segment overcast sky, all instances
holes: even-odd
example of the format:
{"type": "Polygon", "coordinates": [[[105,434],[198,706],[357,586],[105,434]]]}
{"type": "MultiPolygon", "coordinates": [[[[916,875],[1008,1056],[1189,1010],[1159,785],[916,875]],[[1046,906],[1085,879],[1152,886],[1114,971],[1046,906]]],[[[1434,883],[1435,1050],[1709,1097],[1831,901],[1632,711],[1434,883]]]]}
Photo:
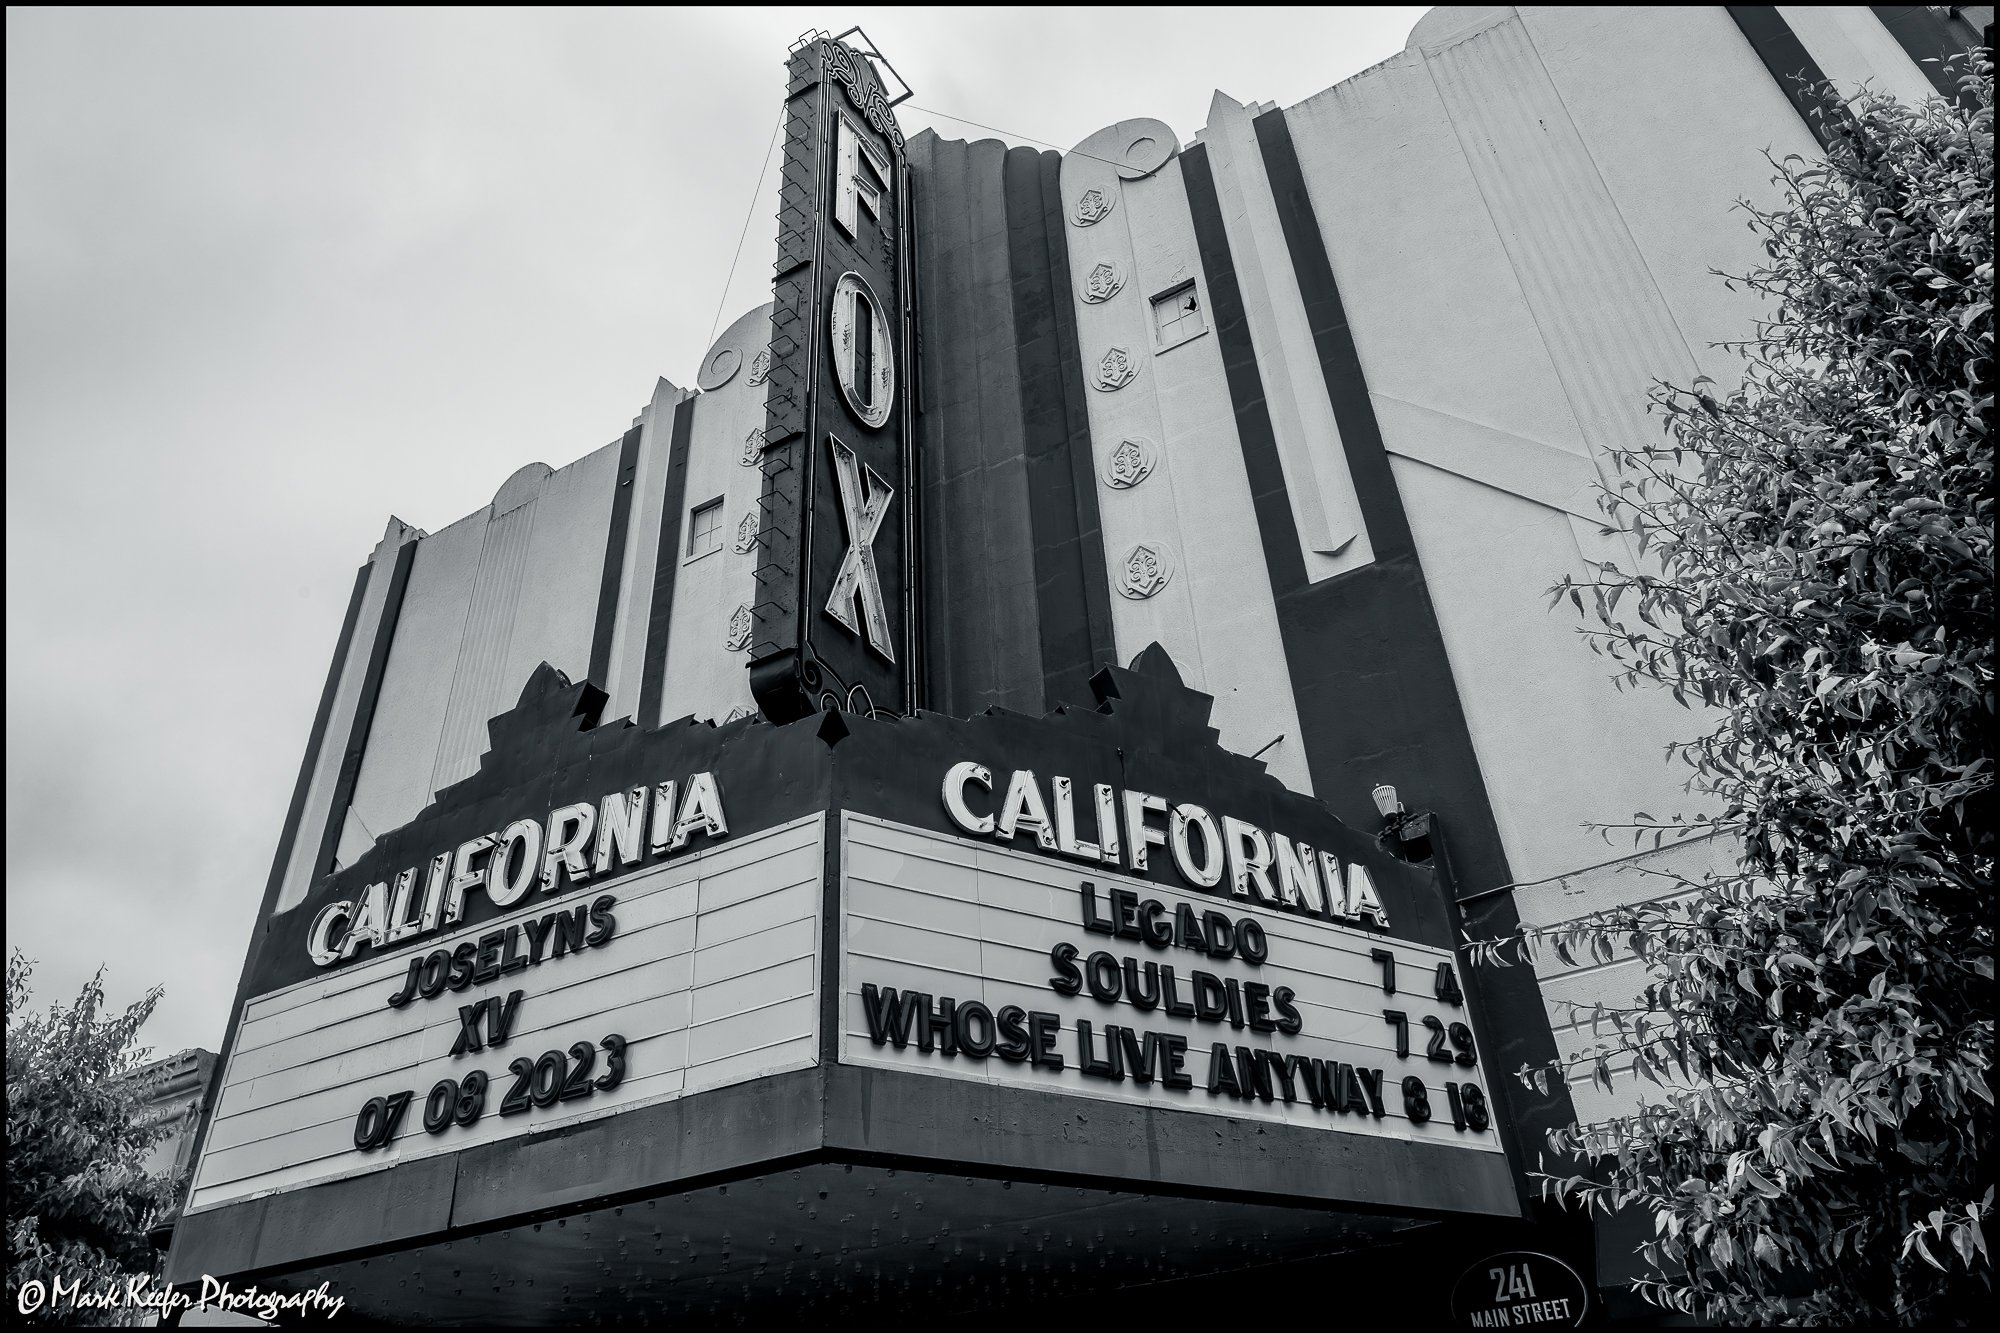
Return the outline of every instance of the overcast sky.
{"type": "Polygon", "coordinates": [[[1069,148],[1109,122],[1152,115],[1191,139],[1218,88],[1241,100],[1292,104],[1397,52],[1423,9],[817,10],[305,12],[9,10],[7,14],[7,939],[37,961],[37,1001],[70,997],[100,963],[120,1004],[160,981],[167,993],[144,1035],[160,1054],[218,1043],[350,587],[390,513],[433,532],[477,508],[524,462],[566,463],[623,433],[661,376],[690,386],[711,331],[767,298],[775,231],[775,176],[758,177],[780,108],[785,50],[801,32],[861,24],[916,91],[901,124],[968,140],[989,135],[913,105],[1069,148]],[[742,259],[723,290],[748,215],[742,259]]]}

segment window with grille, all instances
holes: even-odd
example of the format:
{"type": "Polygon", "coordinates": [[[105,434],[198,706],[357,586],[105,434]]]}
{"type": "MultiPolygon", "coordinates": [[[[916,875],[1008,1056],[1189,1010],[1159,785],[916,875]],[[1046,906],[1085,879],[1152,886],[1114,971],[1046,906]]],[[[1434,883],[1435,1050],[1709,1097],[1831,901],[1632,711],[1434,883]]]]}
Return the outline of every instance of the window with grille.
{"type": "Polygon", "coordinates": [[[1205,317],[1195,283],[1191,280],[1166,293],[1153,297],[1152,304],[1156,349],[1164,350],[1186,341],[1206,331],[1205,317]]]}
{"type": "Polygon", "coordinates": [[[722,543],[722,517],[723,499],[720,497],[691,509],[688,524],[687,559],[691,560],[720,550],[722,543]]]}

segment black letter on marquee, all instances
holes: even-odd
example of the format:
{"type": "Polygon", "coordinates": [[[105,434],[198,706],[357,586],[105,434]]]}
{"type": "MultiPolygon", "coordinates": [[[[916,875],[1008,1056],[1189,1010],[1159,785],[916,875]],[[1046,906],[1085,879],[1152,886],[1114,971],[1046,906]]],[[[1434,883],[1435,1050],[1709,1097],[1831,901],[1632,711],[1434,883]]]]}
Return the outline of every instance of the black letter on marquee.
{"type": "Polygon", "coordinates": [[[925,996],[924,1020],[918,1036],[919,1050],[928,1053],[933,1049],[934,1041],[941,1054],[948,1057],[955,1056],[958,1049],[955,1024],[955,1000],[949,997],[938,998],[936,1012],[931,1011],[928,1003],[929,997],[925,996]]]}
{"type": "Polygon", "coordinates": [[[1234,928],[1229,918],[1223,913],[1211,910],[1203,914],[1204,929],[1207,936],[1207,949],[1211,956],[1221,958],[1234,957],[1236,949],[1234,928]]]}
{"type": "Polygon", "coordinates": [[[1174,944],[1179,947],[1205,952],[1207,948],[1207,941],[1201,930],[1198,918],[1187,903],[1177,904],[1175,915],[1174,944]]]}
{"type": "Polygon", "coordinates": [[[989,1056],[995,1048],[995,1020],[991,1011],[980,1000],[962,1002],[958,1007],[953,1021],[955,1038],[959,1048],[974,1058],[983,1059],[989,1056]],[[975,1018],[979,1025],[975,1032],[975,1018]]]}
{"type": "Polygon", "coordinates": [[[1094,1052],[1094,1036],[1090,1021],[1079,1019],[1076,1024],[1077,1039],[1082,1073],[1086,1076],[1123,1081],[1123,1071],[1105,1060],[1098,1058],[1094,1052]]]}
{"type": "Polygon", "coordinates": [[[1270,1053],[1260,1048],[1237,1046],[1236,1051],[1237,1070],[1243,1097],[1248,1100],[1253,1094],[1267,1102],[1273,1100],[1274,1093],[1269,1069],[1264,1058],[1270,1053]]]}
{"type": "Polygon", "coordinates": [[[1318,1059],[1288,1054],[1284,1057],[1290,1074],[1304,1087],[1311,1105],[1316,1109],[1322,1109],[1326,1104],[1325,1092],[1322,1084],[1324,1064],[1318,1059]]]}
{"type": "Polygon", "coordinates": [[[610,910],[617,904],[615,897],[607,894],[599,897],[589,906],[589,919],[593,930],[584,942],[587,947],[597,947],[607,942],[615,931],[616,921],[610,910]]]}
{"type": "Polygon", "coordinates": [[[528,956],[517,951],[516,945],[521,936],[520,928],[517,924],[507,927],[501,967],[502,974],[525,969],[531,964],[528,956]]]}
{"type": "Polygon", "coordinates": [[[1212,1043],[1210,1072],[1207,1087],[1208,1092],[1212,1095],[1224,1090],[1234,1099],[1243,1095],[1237,1079],[1229,1049],[1223,1042],[1212,1043]]]}
{"type": "Polygon", "coordinates": [[[482,1000],[474,1004],[460,1006],[459,1011],[461,1028],[450,1053],[454,1057],[467,1053],[480,1051],[485,1048],[480,1033],[487,1002],[482,1000]]]}
{"type": "Polygon", "coordinates": [[[449,989],[456,991],[463,990],[472,983],[474,975],[474,960],[478,946],[474,941],[466,941],[459,944],[452,952],[451,970],[447,982],[449,989]]]}
{"type": "Polygon", "coordinates": [[[1255,982],[1245,982],[1242,989],[1247,1023],[1253,1031],[1266,1032],[1277,1031],[1277,1023],[1270,1017],[1269,1008],[1270,989],[1266,984],[1255,982]]]}
{"type": "Polygon", "coordinates": [[[1267,937],[1260,923],[1254,919],[1245,917],[1239,920],[1236,926],[1236,943],[1240,955],[1253,966],[1261,965],[1268,957],[1269,947],[1267,937]]]}
{"type": "Polygon", "coordinates": [[[928,1014],[930,996],[916,993],[900,994],[892,987],[879,990],[873,982],[864,982],[861,989],[871,1042],[878,1046],[892,1042],[899,1050],[907,1045],[911,1028],[916,1022],[920,1002],[923,1013],[928,1014]]]}
{"type": "Polygon", "coordinates": [[[1139,920],[1139,900],[1136,894],[1128,890],[1116,889],[1109,894],[1115,934],[1119,937],[1138,940],[1143,938],[1143,929],[1139,920]]]}
{"type": "Polygon", "coordinates": [[[1169,1034],[1162,1037],[1162,1045],[1165,1052],[1164,1067],[1161,1080],[1166,1087],[1176,1089],[1189,1089],[1193,1086],[1192,1077],[1185,1070],[1184,1065],[1187,1047],[1187,1037],[1177,1034],[1169,1034]]]}
{"type": "Polygon", "coordinates": [[[1280,1016],[1277,1025],[1279,1031],[1287,1035],[1297,1035],[1303,1028],[1302,1017],[1293,1002],[1297,995],[1289,986],[1277,986],[1273,992],[1273,1003],[1280,1016]]]}
{"type": "Polygon", "coordinates": [[[1081,975],[1074,962],[1078,952],[1075,945],[1066,941],[1057,943],[1051,950],[1050,957],[1051,963],[1059,972],[1049,980],[1050,987],[1060,994],[1073,995],[1080,991],[1082,984],[1081,975]]]}
{"type": "Polygon", "coordinates": [[[1025,1011],[1018,1006],[1008,1005],[999,1010],[996,1017],[999,1039],[994,1048],[1003,1060],[1014,1063],[1026,1060],[1029,1055],[1028,1033],[1023,1025],[1026,1016],[1025,1011]]]}
{"type": "Polygon", "coordinates": [[[403,987],[388,998],[388,1005],[393,1008],[400,1008],[408,1004],[416,993],[418,973],[423,960],[419,958],[412,958],[403,987]]]}
{"type": "Polygon", "coordinates": [[[1088,932],[1106,935],[1113,935],[1115,927],[1111,920],[1099,915],[1097,911],[1095,885],[1089,881],[1083,881],[1081,889],[1081,914],[1083,928],[1088,932]]]}
{"type": "Polygon", "coordinates": [[[1119,1000],[1122,990],[1122,973],[1118,959],[1106,951],[1099,951],[1092,954],[1085,964],[1085,979],[1094,998],[1105,1003],[1114,1003],[1119,1000]]]}
{"type": "Polygon", "coordinates": [[[1273,1052],[1260,1052],[1265,1058],[1265,1064],[1277,1080],[1278,1088],[1283,1100],[1288,1103],[1297,1101],[1293,1062],[1298,1056],[1286,1056],[1273,1052]]]}
{"type": "Polygon", "coordinates": [[[1382,1070],[1378,1069],[1371,1070],[1360,1066],[1355,1066],[1352,1071],[1366,1097],[1368,1113],[1377,1118],[1381,1118],[1386,1114],[1382,1098],[1382,1070]]]}
{"type": "Polygon", "coordinates": [[[1384,1022],[1394,1026],[1396,1030],[1396,1053],[1399,1058],[1407,1058],[1409,1054],[1408,1029],[1408,1016],[1405,1011],[1384,1009],[1383,1014],[1384,1022]]]}
{"type": "Polygon", "coordinates": [[[1219,1022],[1224,1020],[1228,1012],[1227,991],[1222,979],[1204,971],[1196,970],[1192,974],[1195,1015],[1198,1020],[1209,1022],[1219,1022]]]}
{"type": "Polygon", "coordinates": [[[586,930],[589,908],[585,905],[577,907],[574,911],[566,911],[556,914],[552,957],[560,958],[567,952],[581,952],[585,946],[586,930]]]}
{"type": "Polygon", "coordinates": [[[1370,951],[1371,958],[1382,966],[1382,988],[1385,994],[1392,995],[1396,993],[1395,958],[1390,950],[1382,948],[1375,948],[1370,951]]]}
{"type": "Polygon", "coordinates": [[[542,961],[543,955],[553,929],[555,918],[553,913],[540,918],[524,921],[523,927],[530,946],[530,961],[537,965],[542,961]]]}
{"type": "Polygon", "coordinates": [[[498,978],[501,973],[500,950],[506,939],[506,932],[502,929],[483,934],[479,939],[476,963],[473,980],[482,985],[498,978]]]}
{"type": "Polygon", "coordinates": [[[1063,1055],[1054,1048],[1060,1025],[1060,1015],[1044,1011],[1032,1011],[1028,1017],[1032,1063],[1057,1071],[1063,1070],[1064,1065],[1063,1055]]]}
{"type": "Polygon", "coordinates": [[[496,1046],[507,1042],[518,1011],[518,1007],[524,992],[517,989],[510,993],[503,1004],[498,997],[489,998],[486,1002],[488,1013],[488,1044],[496,1046]]]}
{"type": "Polygon", "coordinates": [[[1170,1065],[1171,1059],[1166,1054],[1170,1037],[1149,1030],[1141,1034],[1127,1028],[1119,1028],[1119,1038],[1125,1063],[1134,1082],[1151,1083],[1157,1080],[1164,1081],[1163,1068],[1170,1065]]]}
{"type": "Polygon", "coordinates": [[[1142,1011],[1151,1011],[1157,1007],[1160,1000],[1159,965],[1149,960],[1141,967],[1137,959],[1127,956],[1123,961],[1124,988],[1127,1001],[1142,1011]],[[1148,984],[1142,988],[1139,980],[1143,974],[1148,984]]]}

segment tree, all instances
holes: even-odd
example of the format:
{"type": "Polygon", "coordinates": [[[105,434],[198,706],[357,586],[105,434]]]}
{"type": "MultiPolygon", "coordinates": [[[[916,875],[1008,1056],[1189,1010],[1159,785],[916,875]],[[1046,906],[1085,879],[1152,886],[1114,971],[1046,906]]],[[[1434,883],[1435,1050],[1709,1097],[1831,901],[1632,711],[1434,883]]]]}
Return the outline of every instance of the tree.
{"type": "MultiPolygon", "coordinates": [[[[177,1181],[146,1173],[143,1157],[167,1132],[166,1126],[136,1124],[133,1109],[143,1089],[129,1076],[149,1053],[133,1043],[163,992],[157,986],[121,1014],[104,1015],[103,969],[89,981],[71,1007],[29,1011],[30,962],[16,949],[7,961],[5,1091],[7,1134],[7,1308],[14,1311],[21,1287],[29,1281],[79,1283],[83,1292],[100,1291],[157,1270],[158,1258],[146,1232],[175,1201],[177,1181]]],[[[67,1314],[50,1304],[37,1317],[58,1322],[67,1314]]]]}
{"type": "MultiPolygon", "coordinates": [[[[1635,535],[1642,568],[1566,580],[1551,591],[1588,618],[1582,634],[1615,665],[1620,688],[1646,682],[1705,707],[1706,735],[1676,747],[1702,813],[1633,817],[1635,839],[1723,834],[1741,850],[1735,870],[1670,886],[1681,894],[1480,945],[1485,961],[1511,962],[1544,947],[1607,961],[1627,947],[1647,964],[1649,983],[1636,1006],[1590,1010],[1604,1043],[1579,1061],[1604,1088],[1627,1067],[1659,1087],[1635,1113],[1550,1136],[1566,1166],[1540,1175],[1546,1192],[1587,1206],[1650,1210],[1657,1235],[1641,1249],[1659,1276],[1639,1284],[1648,1300],[1718,1322],[1967,1321],[1991,1302],[1992,1269],[1982,1228],[1994,1204],[1993,1168],[1981,1155],[1993,1132],[1993,835],[1992,64],[1975,53],[1966,80],[1977,106],[1822,93],[1835,140],[1825,159],[1772,161],[1784,199],[1770,212],[1743,203],[1769,264],[1735,280],[1771,303],[1745,343],[1742,387],[1719,397],[1708,380],[1653,391],[1665,440],[1623,453],[1601,500],[1613,526],[1635,535]]],[[[1521,1075],[1544,1089],[1567,1072],[1561,1063],[1521,1075]]]]}

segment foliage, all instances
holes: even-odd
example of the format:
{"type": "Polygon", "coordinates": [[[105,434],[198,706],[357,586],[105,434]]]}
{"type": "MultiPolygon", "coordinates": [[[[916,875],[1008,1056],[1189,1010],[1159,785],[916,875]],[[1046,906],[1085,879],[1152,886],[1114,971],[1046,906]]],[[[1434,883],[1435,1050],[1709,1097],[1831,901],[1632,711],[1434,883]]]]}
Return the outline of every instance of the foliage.
{"type": "MultiPolygon", "coordinates": [[[[143,1158],[167,1131],[166,1126],[136,1124],[134,1102],[144,1090],[130,1075],[148,1054],[133,1042],[163,992],[157,986],[121,1014],[104,1015],[103,973],[100,969],[69,1008],[29,1011],[30,962],[16,949],[8,959],[5,1007],[5,1096],[7,1131],[7,1309],[16,1310],[18,1292],[28,1281],[79,1283],[85,1293],[123,1286],[129,1277],[156,1272],[158,1259],[146,1232],[174,1201],[178,1182],[145,1172],[143,1158]]],[[[45,1307],[38,1318],[60,1321],[66,1312],[45,1307]]]]}
{"type": "MultiPolygon", "coordinates": [[[[1980,1158],[1993,1132],[1992,439],[1993,122],[1990,60],[1970,56],[1975,109],[1932,99],[1915,108],[1875,93],[1828,105],[1840,132],[1826,160],[1774,162],[1785,199],[1771,212],[1743,203],[1769,264],[1736,280],[1772,303],[1748,342],[1740,390],[1655,388],[1666,441],[1620,454],[1603,507],[1641,550],[1641,573],[1610,568],[1551,590],[1597,622],[1582,631],[1628,684],[1662,685],[1714,728],[1673,750],[1694,769],[1687,787],[1707,814],[1635,817],[1635,838],[1720,833],[1741,849],[1735,870],[1673,885],[1666,897],[1480,946],[1486,961],[1509,961],[1544,947],[1607,961],[1627,947],[1647,964],[1649,984],[1636,1008],[1590,1012],[1610,1040],[1575,1063],[1603,1086],[1628,1067],[1660,1087],[1635,1114],[1553,1134],[1552,1145],[1582,1170],[1541,1176],[1546,1192],[1591,1206],[1650,1210],[1657,1234],[1642,1250],[1660,1276],[1639,1285],[1650,1301],[1719,1322],[1965,1321],[1991,1300],[1991,1264],[1982,1228],[1994,1201],[1992,1168],[1980,1158]]],[[[1568,1071],[1561,1062],[1522,1075],[1545,1090],[1568,1071]]]]}

